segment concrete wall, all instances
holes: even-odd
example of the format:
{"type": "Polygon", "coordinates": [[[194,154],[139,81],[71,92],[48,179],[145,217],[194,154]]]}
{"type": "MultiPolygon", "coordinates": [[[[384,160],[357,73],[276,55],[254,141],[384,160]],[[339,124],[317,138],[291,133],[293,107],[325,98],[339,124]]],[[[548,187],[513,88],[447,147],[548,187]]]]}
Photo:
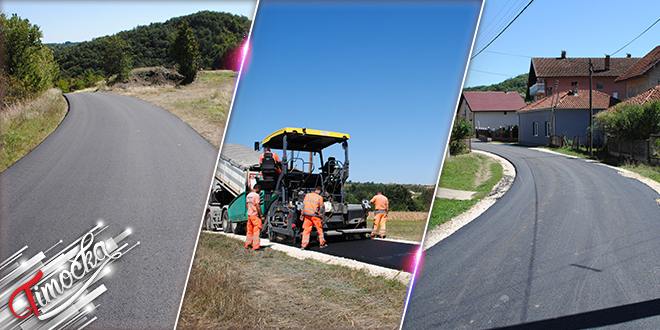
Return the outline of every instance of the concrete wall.
{"type": "MultiPolygon", "coordinates": [[[[548,110],[533,112],[523,112],[518,114],[520,123],[519,132],[519,143],[525,145],[534,146],[547,145],[548,141],[545,130],[545,123],[551,121],[551,111],[548,110]],[[533,122],[538,122],[538,136],[534,138],[533,133],[533,122]]],[[[555,111],[556,121],[555,135],[565,135],[567,140],[572,140],[575,136],[580,135],[580,144],[586,144],[589,130],[589,110],[568,110],[560,109],[555,111]]],[[[599,140],[598,137],[601,134],[597,131],[594,136],[594,143],[597,144],[599,140]]],[[[594,110],[595,115],[601,110],[594,110]]]]}
{"type": "Polygon", "coordinates": [[[518,125],[518,117],[515,111],[499,111],[495,112],[474,112],[473,114],[474,118],[473,125],[476,128],[493,128],[506,127],[512,125],[518,125]]]}
{"type": "Polygon", "coordinates": [[[650,88],[655,86],[659,84],[660,74],[660,69],[656,66],[648,71],[647,74],[637,78],[631,79],[626,81],[627,98],[629,98],[642,93],[650,88]]]}
{"type": "MultiPolygon", "coordinates": [[[[625,82],[613,82],[617,77],[593,77],[592,82],[592,86],[593,90],[597,90],[608,94],[612,96],[616,93],[619,100],[624,100],[626,97],[626,91],[627,87],[625,82]],[[603,83],[603,89],[597,89],[597,83],[603,83]]],[[[573,90],[571,83],[577,80],[578,84],[578,89],[585,90],[589,89],[589,77],[551,77],[549,78],[537,79],[545,81],[545,85],[546,89],[550,87],[553,88],[553,93],[559,91],[559,92],[564,91],[573,90]],[[554,90],[556,79],[559,83],[556,90],[554,90]]]]}

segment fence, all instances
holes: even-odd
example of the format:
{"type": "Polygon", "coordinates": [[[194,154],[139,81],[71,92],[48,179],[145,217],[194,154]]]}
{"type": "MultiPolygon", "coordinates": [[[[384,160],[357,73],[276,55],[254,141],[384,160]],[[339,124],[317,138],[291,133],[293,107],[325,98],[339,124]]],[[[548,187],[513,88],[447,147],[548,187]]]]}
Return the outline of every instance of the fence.
{"type": "Polygon", "coordinates": [[[514,126],[507,128],[501,127],[498,129],[476,129],[476,137],[482,141],[488,141],[513,142],[518,142],[518,126],[514,126]]]}
{"type": "Polygon", "coordinates": [[[629,159],[641,161],[648,164],[655,165],[660,164],[660,135],[652,135],[648,140],[628,140],[614,139],[610,138],[607,142],[608,154],[617,157],[621,157],[629,159]]]}

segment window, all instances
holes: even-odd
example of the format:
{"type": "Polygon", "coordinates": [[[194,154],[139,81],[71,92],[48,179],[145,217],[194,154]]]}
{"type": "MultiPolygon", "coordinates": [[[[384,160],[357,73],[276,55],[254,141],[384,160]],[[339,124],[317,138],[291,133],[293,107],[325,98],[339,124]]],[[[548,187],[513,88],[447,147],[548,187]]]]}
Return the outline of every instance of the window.
{"type": "Polygon", "coordinates": [[[506,115],[507,115],[507,112],[505,110],[503,114],[506,115]]]}
{"type": "Polygon", "coordinates": [[[548,137],[549,137],[551,133],[551,128],[550,123],[551,122],[547,121],[545,123],[545,136],[548,137]]]}
{"type": "Polygon", "coordinates": [[[571,81],[571,87],[573,88],[577,88],[578,84],[578,83],[577,81],[573,81],[572,83],[571,81]]]}
{"type": "Polygon", "coordinates": [[[538,137],[538,122],[533,122],[533,135],[534,137],[538,137]]]}
{"type": "Polygon", "coordinates": [[[618,99],[618,92],[613,92],[613,97],[618,99]]]}
{"type": "Polygon", "coordinates": [[[604,88],[604,83],[597,83],[596,85],[596,89],[599,90],[605,89],[604,88]]]}

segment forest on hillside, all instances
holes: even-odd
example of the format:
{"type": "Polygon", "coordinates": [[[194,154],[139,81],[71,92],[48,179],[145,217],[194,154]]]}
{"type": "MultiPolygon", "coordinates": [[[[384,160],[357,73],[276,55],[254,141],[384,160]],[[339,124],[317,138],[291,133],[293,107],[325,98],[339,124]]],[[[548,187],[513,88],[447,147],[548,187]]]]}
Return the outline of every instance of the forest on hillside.
{"type": "Polygon", "coordinates": [[[433,198],[434,190],[423,186],[415,185],[393,184],[388,184],[368,182],[354,182],[348,181],[345,186],[345,202],[352,204],[359,204],[364,199],[370,200],[380,189],[388,199],[391,211],[419,211],[428,212],[433,198]],[[411,191],[417,192],[414,199],[411,191]]]}
{"type": "Polygon", "coordinates": [[[526,74],[522,74],[515,77],[504,80],[503,82],[486,86],[479,86],[464,88],[463,91],[504,91],[502,92],[511,91],[516,91],[525,99],[527,91],[528,75],[526,72],[526,74]]]}
{"type": "MultiPolygon", "coordinates": [[[[236,70],[234,59],[228,58],[236,55],[231,51],[241,46],[249,32],[251,21],[244,16],[208,11],[202,11],[194,14],[173,18],[163,23],[151,23],[150,25],[138,26],[130,30],[119,32],[115,35],[127,43],[130,56],[130,66],[135,67],[147,67],[156,66],[173,67],[174,63],[170,56],[170,45],[176,34],[179,27],[184,21],[188,23],[199,46],[199,68],[204,69],[231,69],[236,70]]],[[[105,36],[90,41],[78,43],[46,44],[53,52],[55,60],[60,68],[60,77],[66,80],[79,77],[102,76],[103,72],[103,56],[106,40],[112,36],[105,36]]]]}

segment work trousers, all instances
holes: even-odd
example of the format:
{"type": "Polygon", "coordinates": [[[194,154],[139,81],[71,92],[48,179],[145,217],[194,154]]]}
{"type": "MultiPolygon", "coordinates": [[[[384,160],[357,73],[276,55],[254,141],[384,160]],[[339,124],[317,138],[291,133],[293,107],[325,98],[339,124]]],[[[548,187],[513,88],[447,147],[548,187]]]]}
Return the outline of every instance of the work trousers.
{"type": "Polygon", "coordinates": [[[262,228],[262,224],[261,219],[257,216],[248,216],[247,227],[246,239],[245,248],[248,249],[252,245],[253,250],[258,250],[260,247],[260,232],[262,228]]]}
{"type": "Polygon", "coordinates": [[[374,225],[373,230],[371,234],[371,236],[375,236],[377,233],[381,235],[385,235],[386,231],[387,212],[378,212],[378,210],[376,215],[375,213],[374,225]]]}
{"type": "Polygon", "coordinates": [[[318,233],[319,245],[324,245],[325,241],[323,232],[322,227],[322,221],[320,217],[311,216],[305,215],[304,217],[303,228],[302,247],[306,247],[309,243],[311,233],[313,226],[316,227],[318,233]]]}

